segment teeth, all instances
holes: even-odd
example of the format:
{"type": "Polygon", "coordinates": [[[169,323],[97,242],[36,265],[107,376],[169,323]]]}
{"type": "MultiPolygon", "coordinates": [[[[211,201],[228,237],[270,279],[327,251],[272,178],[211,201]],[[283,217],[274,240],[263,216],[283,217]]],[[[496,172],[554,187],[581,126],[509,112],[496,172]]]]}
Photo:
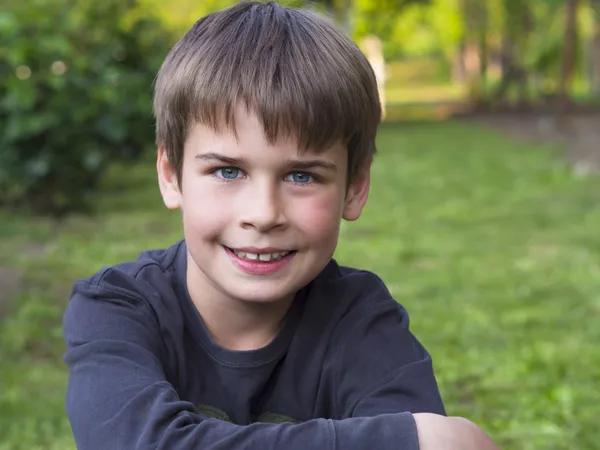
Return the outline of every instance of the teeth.
{"type": "Polygon", "coordinates": [[[279,260],[287,255],[291,252],[278,252],[270,254],[258,254],[242,252],[235,252],[236,255],[241,258],[251,260],[259,260],[263,262],[267,262],[275,260],[279,260]]]}

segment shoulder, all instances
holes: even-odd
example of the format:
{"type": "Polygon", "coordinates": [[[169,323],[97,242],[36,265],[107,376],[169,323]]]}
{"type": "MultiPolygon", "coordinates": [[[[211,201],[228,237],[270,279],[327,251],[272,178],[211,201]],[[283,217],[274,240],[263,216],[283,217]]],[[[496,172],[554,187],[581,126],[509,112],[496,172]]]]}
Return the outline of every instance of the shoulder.
{"type": "MultiPolygon", "coordinates": [[[[382,280],[371,272],[331,264],[316,284],[320,293],[317,299],[322,305],[331,303],[336,306],[327,318],[330,333],[327,337],[328,354],[326,367],[335,388],[334,402],[341,416],[348,417],[356,413],[369,414],[375,411],[421,410],[442,411],[430,355],[410,330],[408,312],[395,300],[382,280]],[[367,402],[360,407],[361,400],[367,402]]],[[[326,311],[326,307],[321,305],[321,311],[326,311]]]]}
{"type": "Polygon", "coordinates": [[[391,362],[390,354],[394,354],[403,364],[413,359],[429,359],[428,353],[411,332],[409,314],[402,304],[395,299],[380,277],[369,271],[342,266],[333,261],[315,282],[316,303],[333,305],[328,307],[315,305],[312,309],[320,309],[320,314],[327,316],[328,326],[331,330],[330,346],[341,358],[345,355],[352,360],[360,349],[372,356],[386,358],[391,362]]]}
{"type": "Polygon", "coordinates": [[[300,320],[313,330],[320,330],[320,335],[327,336],[329,350],[342,355],[347,350],[354,352],[357,345],[361,347],[396,345],[390,342],[399,342],[409,346],[413,346],[413,340],[409,331],[409,315],[405,308],[395,300],[381,278],[369,271],[356,269],[339,265],[333,260],[310,285],[304,314],[300,320]]]}
{"type": "Polygon", "coordinates": [[[404,307],[394,298],[381,278],[371,271],[357,269],[345,266],[339,265],[333,259],[323,272],[314,281],[311,293],[323,301],[333,302],[337,314],[334,314],[340,325],[344,324],[349,325],[358,321],[364,321],[367,317],[380,314],[382,311],[398,317],[408,326],[408,314],[404,307]]]}
{"type": "Polygon", "coordinates": [[[64,311],[62,332],[67,351],[64,359],[71,365],[83,361],[100,366],[113,358],[110,371],[127,359],[146,358],[145,364],[160,363],[165,371],[171,370],[176,359],[171,348],[179,348],[179,331],[183,329],[183,313],[178,304],[176,285],[177,261],[185,247],[179,243],[167,249],[144,252],[134,261],[126,262],[103,268],[92,276],[75,282],[69,302],[64,311]]]}
{"type": "Polygon", "coordinates": [[[104,267],[91,276],[74,282],[74,292],[82,291],[105,290],[126,295],[133,294],[139,290],[143,291],[153,287],[159,287],[165,283],[169,283],[173,277],[173,272],[176,268],[175,264],[179,251],[184,251],[184,245],[182,241],[166,249],[143,251],[136,260],[124,262],[104,267]]]}
{"type": "Polygon", "coordinates": [[[70,307],[74,302],[88,304],[94,300],[101,301],[105,304],[119,304],[123,307],[142,309],[159,316],[164,311],[172,309],[172,299],[177,296],[176,291],[178,289],[177,280],[180,271],[186,268],[180,264],[185,257],[185,244],[181,241],[166,249],[146,251],[140,254],[136,260],[121,263],[105,267],[89,277],[75,281],[71,295],[70,307]]]}

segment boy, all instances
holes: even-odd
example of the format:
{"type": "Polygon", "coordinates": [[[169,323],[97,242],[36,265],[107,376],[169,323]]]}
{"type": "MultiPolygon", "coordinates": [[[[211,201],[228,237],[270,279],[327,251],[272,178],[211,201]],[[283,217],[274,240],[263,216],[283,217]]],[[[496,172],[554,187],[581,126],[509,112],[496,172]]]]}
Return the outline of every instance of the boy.
{"type": "Polygon", "coordinates": [[[166,250],[144,252],[137,261],[106,268],[89,279],[76,282],[64,319],[67,364],[71,367],[66,407],[79,450],[188,449],[289,449],[400,449],[493,448],[485,434],[465,420],[446,418],[428,353],[410,333],[407,314],[374,274],[338,266],[332,259],[342,219],[358,220],[369,193],[369,172],[381,113],[374,74],[358,48],[327,21],[311,13],[283,8],[274,3],[243,3],[199,20],[169,53],[156,80],[154,105],[157,127],[159,187],[167,208],[181,209],[185,239],[166,250]]]}

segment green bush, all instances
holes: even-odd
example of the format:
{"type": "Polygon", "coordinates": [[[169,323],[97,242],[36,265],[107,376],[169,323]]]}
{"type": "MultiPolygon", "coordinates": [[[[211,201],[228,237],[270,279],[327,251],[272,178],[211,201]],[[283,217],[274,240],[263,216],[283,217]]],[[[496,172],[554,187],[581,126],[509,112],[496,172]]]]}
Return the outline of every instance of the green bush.
{"type": "Polygon", "coordinates": [[[134,1],[118,0],[77,0],[35,0],[24,2],[12,2],[0,12],[0,181],[0,205],[32,208],[38,212],[58,214],[90,207],[87,200],[109,162],[136,157],[151,146],[154,136],[151,108],[152,82],[162,59],[168,50],[169,35],[158,21],[141,15],[134,1]]]}

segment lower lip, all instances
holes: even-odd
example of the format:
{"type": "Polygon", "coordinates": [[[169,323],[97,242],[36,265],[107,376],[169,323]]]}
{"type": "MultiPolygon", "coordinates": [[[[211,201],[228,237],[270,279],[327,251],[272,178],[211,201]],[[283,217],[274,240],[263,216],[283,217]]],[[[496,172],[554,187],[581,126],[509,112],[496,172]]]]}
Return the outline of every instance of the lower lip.
{"type": "Polygon", "coordinates": [[[245,272],[252,275],[270,275],[280,270],[292,260],[296,253],[295,251],[278,260],[267,261],[251,260],[241,258],[228,248],[224,247],[225,251],[235,265],[245,272]]]}

